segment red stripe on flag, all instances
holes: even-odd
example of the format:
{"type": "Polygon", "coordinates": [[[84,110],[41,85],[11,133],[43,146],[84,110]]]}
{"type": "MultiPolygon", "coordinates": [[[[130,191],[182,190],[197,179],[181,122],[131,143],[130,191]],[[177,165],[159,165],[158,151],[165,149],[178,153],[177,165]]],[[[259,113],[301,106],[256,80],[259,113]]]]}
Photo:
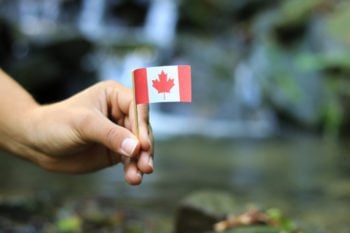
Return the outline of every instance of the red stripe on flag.
{"type": "Polygon", "coordinates": [[[133,74],[134,78],[135,97],[136,103],[137,104],[149,103],[148,87],[147,80],[147,72],[146,68],[140,68],[142,69],[138,69],[134,70],[133,74]]]}
{"type": "Polygon", "coordinates": [[[191,89],[191,67],[188,65],[179,65],[178,68],[179,85],[180,99],[181,102],[191,102],[192,98],[191,89]]]}

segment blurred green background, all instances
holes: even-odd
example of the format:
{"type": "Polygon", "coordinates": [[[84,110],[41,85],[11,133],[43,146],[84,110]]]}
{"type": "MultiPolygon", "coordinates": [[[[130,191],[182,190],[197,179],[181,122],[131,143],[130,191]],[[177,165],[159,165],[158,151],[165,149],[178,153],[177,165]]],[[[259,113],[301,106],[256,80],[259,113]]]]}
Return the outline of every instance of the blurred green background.
{"type": "Polygon", "coordinates": [[[130,73],[134,68],[174,64],[190,64],[192,68],[193,104],[169,104],[151,105],[151,120],[154,128],[156,149],[156,171],[139,187],[130,187],[124,184],[121,168],[113,168],[87,175],[74,177],[48,173],[22,161],[0,154],[0,229],[11,232],[173,232],[176,212],[182,198],[197,190],[220,190],[230,193],[241,207],[250,202],[263,208],[279,208],[309,232],[349,232],[350,196],[350,165],[348,139],[350,128],[350,27],[350,2],[344,0],[147,0],[0,0],[0,67],[21,83],[41,104],[59,101],[100,80],[113,79],[131,87],[130,73]]]}

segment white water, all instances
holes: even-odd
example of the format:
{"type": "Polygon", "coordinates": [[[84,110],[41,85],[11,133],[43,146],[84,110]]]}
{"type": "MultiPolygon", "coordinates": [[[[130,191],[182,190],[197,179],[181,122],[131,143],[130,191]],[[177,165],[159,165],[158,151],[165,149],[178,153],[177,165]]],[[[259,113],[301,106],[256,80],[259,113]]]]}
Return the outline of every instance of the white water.
{"type": "Polygon", "coordinates": [[[83,33],[90,38],[95,38],[99,37],[104,33],[103,26],[103,18],[105,14],[106,2],[106,0],[85,0],[83,1],[82,2],[82,7],[80,15],[78,22],[78,26],[82,33],[83,33]]]}
{"type": "Polygon", "coordinates": [[[177,6],[177,0],[153,0],[151,3],[150,9],[148,13],[144,27],[144,33],[146,38],[150,41],[159,46],[163,48],[167,48],[171,46],[176,34],[176,26],[178,18],[177,11],[178,13],[177,6]]]}
{"type": "MultiPolygon", "coordinates": [[[[240,62],[233,70],[232,76],[235,80],[231,91],[228,95],[227,107],[234,110],[233,119],[222,120],[201,118],[197,116],[184,116],[178,113],[166,113],[160,110],[161,103],[152,105],[151,120],[155,134],[161,137],[194,134],[215,137],[227,137],[252,136],[257,137],[268,135],[273,131],[273,120],[269,119],[268,113],[262,108],[261,91],[256,78],[257,74],[252,65],[253,61],[240,62]]],[[[159,65],[158,60],[160,55],[165,51],[171,51],[176,34],[176,26],[178,18],[178,2],[174,0],[152,0],[144,24],[142,28],[130,28],[131,33],[154,45],[153,49],[136,48],[125,55],[117,55],[114,51],[99,50],[95,55],[95,63],[101,80],[114,79],[131,88],[131,73],[134,68],[159,65]]],[[[35,35],[52,30],[59,21],[60,8],[60,1],[40,0],[19,0],[18,8],[19,14],[19,21],[22,31],[30,35],[35,35]]],[[[81,10],[76,23],[79,30],[87,37],[96,41],[118,31],[109,29],[118,29],[116,25],[106,25],[105,20],[107,0],[83,0],[81,10]]]]}
{"type": "Polygon", "coordinates": [[[40,34],[48,34],[54,30],[58,20],[59,12],[59,1],[41,0],[42,1],[36,0],[20,0],[18,4],[19,24],[21,29],[25,34],[34,36],[40,34]]]}

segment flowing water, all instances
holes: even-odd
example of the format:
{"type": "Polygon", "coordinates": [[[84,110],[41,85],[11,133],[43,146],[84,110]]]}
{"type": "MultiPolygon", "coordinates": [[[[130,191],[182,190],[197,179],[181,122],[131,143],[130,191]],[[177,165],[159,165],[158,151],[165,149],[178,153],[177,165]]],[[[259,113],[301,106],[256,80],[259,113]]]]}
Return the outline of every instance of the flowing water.
{"type": "Polygon", "coordinates": [[[179,138],[175,140],[157,141],[156,146],[155,172],[150,176],[146,176],[142,185],[138,187],[132,187],[125,184],[120,167],[111,168],[88,175],[72,176],[48,173],[26,162],[1,154],[0,159],[0,196],[5,197],[17,195],[27,196],[34,196],[44,192],[52,196],[62,196],[68,200],[73,198],[80,199],[88,197],[106,197],[114,199],[123,207],[135,213],[140,221],[156,216],[168,219],[168,226],[160,232],[170,232],[176,209],[181,199],[192,192],[200,190],[219,190],[229,192],[243,205],[254,204],[263,208],[279,208],[289,217],[295,220],[305,229],[309,229],[313,232],[349,232],[350,228],[349,216],[350,212],[350,160],[348,156],[350,147],[347,143],[330,143],[318,138],[301,136],[290,139],[246,140],[212,140],[201,138],[179,138]]]}

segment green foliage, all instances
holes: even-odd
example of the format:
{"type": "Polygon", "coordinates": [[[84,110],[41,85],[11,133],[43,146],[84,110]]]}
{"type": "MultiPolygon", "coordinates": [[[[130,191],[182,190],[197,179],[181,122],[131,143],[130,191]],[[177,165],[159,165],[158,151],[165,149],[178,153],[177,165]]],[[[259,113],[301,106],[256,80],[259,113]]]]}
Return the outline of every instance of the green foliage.
{"type": "Polygon", "coordinates": [[[243,227],[226,231],[223,233],[283,233],[280,230],[272,227],[264,226],[252,226],[248,227],[243,227]]]}
{"type": "Polygon", "coordinates": [[[282,5],[280,12],[283,18],[283,22],[293,24],[301,22],[306,20],[317,6],[321,4],[324,0],[285,0],[282,5]]]}
{"type": "Polygon", "coordinates": [[[79,232],[81,229],[82,225],[82,221],[80,217],[75,215],[73,215],[59,220],[56,225],[59,233],[70,233],[79,232]]]}
{"type": "Polygon", "coordinates": [[[271,208],[273,209],[269,209],[266,211],[266,215],[272,220],[278,223],[278,224],[281,229],[282,230],[286,232],[292,232],[296,230],[297,229],[297,225],[290,219],[284,216],[281,210],[280,210],[276,208],[271,208]]]}
{"type": "Polygon", "coordinates": [[[309,71],[324,71],[324,70],[336,68],[348,71],[350,71],[350,51],[348,51],[344,50],[344,51],[329,53],[306,53],[308,52],[303,53],[296,57],[296,60],[298,65],[300,69],[306,72],[309,71]]]}
{"type": "Polygon", "coordinates": [[[350,44],[350,32],[349,28],[350,16],[350,3],[345,1],[340,3],[328,18],[327,23],[327,28],[329,33],[333,36],[348,44],[350,44]]]}
{"type": "Polygon", "coordinates": [[[344,100],[350,100],[350,90],[349,92],[350,87],[349,83],[342,80],[337,79],[337,77],[329,77],[329,79],[326,83],[327,93],[327,101],[325,104],[323,115],[324,126],[324,130],[327,136],[332,137],[337,137],[343,122],[346,120],[344,118],[345,114],[345,109],[346,109],[343,105],[344,100]]]}

